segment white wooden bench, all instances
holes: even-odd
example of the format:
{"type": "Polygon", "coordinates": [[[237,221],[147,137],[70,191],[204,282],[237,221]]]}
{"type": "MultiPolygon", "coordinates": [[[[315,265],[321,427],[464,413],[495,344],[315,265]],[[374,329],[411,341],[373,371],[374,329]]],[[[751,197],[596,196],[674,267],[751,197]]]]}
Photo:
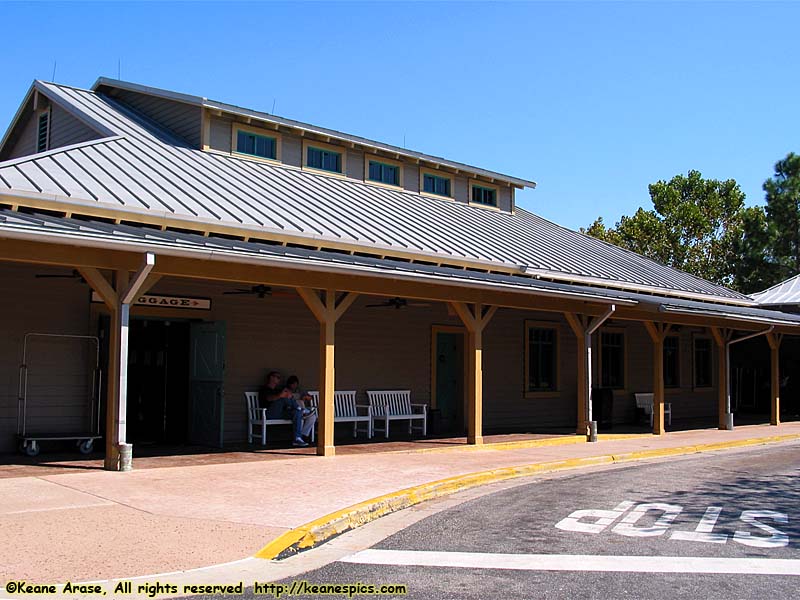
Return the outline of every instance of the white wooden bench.
{"type": "MultiPolygon", "coordinates": [[[[646,416],[649,416],[650,427],[653,427],[653,419],[654,397],[654,393],[634,393],[637,409],[643,410],[646,416]]],[[[671,426],[671,403],[664,402],[664,413],[667,420],[667,424],[671,426]]]]}
{"type": "MultiPolygon", "coordinates": [[[[293,420],[284,418],[272,419],[265,418],[267,409],[259,407],[259,393],[254,391],[245,392],[248,416],[248,443],[253,443],[253,438],[259,435],[253,432],[256,428],[260,427],[260,436],[262,445],[266,445],[266,430],[267,426],[280,425],[293,425],[293,420]]],[[[311,441],[314,442],[314,431],[312,428],[311,435],[311,441]]]]}
{"type": "Polygon", "coordinates": [[[385,438],[389,437],[390,422],[394,420],[409,420],[408,433],[412,433],[414,427],[421,429],[423,437],[427,435],[427,404],[411,404],[411,390],[377,390],[367,392],[368,399],[372,409],[373,432],[381,430],[385,432],[385,438]],[[383,428],[378,427],[377,422],[383,422],[383,428]],[[414,421],[420,421],[421,425],[414,425],[414,421]]]}
{"type": "MultiPolygon", "coordinates": [[[[353,438],[357,437],[359,423],[366,423],[366,432],[369,440],[373,436],[372,422],[372,413],[371,406],[367,405],[360,405],[356,403],[356,398],[357,392],[354,390],[346,391],[334,391],[334,423],[347,422],[353,422],[353,438]]],[[[309,391],[308,393],[311,399],[310,405],[319,409],[319,391],[309,391]]]]}

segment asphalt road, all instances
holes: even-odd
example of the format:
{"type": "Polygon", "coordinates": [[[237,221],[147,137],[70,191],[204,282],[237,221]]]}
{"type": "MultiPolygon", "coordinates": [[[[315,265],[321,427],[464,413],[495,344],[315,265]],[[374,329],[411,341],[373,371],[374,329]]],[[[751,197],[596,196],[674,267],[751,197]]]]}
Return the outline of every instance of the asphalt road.
{"type": "MultiPolygon", "coordinates": [[[[368,548],[282,584],[303,581],[311,584],[407,585],[407,596],[391,593],[373,597],[357,593],[351,597],[435,599],[512,598],[671,598],[795,598],[800,586],[800,444],[788,444],[743,452],[708,454],[597,471],[533,479],[524,484],[480,497],[431,515],[368,548]]],[[[256,595],[250,587],[245,597],[271,597],[268,590],[256,595]]],[[[347,597],[306,594],[294,598],[347,597]]]]}

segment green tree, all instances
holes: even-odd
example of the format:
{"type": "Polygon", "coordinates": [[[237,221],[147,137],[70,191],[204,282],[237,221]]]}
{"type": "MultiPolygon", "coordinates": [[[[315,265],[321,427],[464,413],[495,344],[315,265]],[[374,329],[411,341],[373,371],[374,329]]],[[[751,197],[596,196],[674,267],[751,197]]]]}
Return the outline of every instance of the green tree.
{"type": "Polygon", "coordinates": [[[633,216],[623,216],[614,228],[607,228],[599,218],[584,232],[651,258],[661,263],[723,285],[734,286],[741,280],[749,280],[746,273],[736,273],[737,251],[743,251],[742,239],[746,223],[754,228],[764,221],[757,213],[744,208],[745,195],[733,179],[722,181],[703,178],[700,172],[692,170],[686,176],[677,175],[669,181],[658,181],[648,187],[653,206],[652,210],[639,209],[633,216]]]}
{"type": "Polygon", "coordinates": [[[775,175],[764,183],[763,188],[766,194],[766,214],[772,238],[771,243],[772,256],[775,266],[774,270],[779,280],[793,276],[800,273],[800,156],[790,152],[786,157],[775,164],[775,175]]]}

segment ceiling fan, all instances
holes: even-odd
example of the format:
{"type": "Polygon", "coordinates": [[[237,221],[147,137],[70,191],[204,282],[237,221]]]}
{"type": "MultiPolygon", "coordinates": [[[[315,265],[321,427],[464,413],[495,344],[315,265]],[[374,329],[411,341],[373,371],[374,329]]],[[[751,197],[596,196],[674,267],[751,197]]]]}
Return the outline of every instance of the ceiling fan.
{"type": "Polygon", "coordinates": [[[407,307],[428,307],[432,304],[417,302],[409,302],[407,299],[398,297],[388,299],[382,303],[366,305],[366,307],[392,308],[399,309],[407,307]]]}
{"type": "Polygon", "coordinates": [[[230,295],[254,295],[261,298],[276,296],[293,296],[292,292],[284,291],[275,291],[270,286],[266,286],[262,284],[256,285],[247,288],[240,288],[235,290],[222,292],[223,294],[230,295]]]}
{"type": "Polygon", "coordinates": [[[86,280],[82,276],[79,271],[74,269],[70,274],[35,274],[34,277],[37,278],[56,278],[73,279],[81,283],[86,283],[86,280]]]}

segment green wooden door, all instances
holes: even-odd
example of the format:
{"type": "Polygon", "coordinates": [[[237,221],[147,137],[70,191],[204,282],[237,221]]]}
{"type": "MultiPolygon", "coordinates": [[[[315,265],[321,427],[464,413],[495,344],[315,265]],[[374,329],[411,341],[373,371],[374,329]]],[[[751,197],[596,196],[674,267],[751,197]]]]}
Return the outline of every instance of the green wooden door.
{"type": "Polygon", "coordinates": [[[463,412],[463,400],[464,379],[463,362],[463,335],[459,333],[443,332],[436,332],[436,407],[441,411],[442,427],[443,431],[460,431],[464,429],[463,412]]]}
{"type": "Polygon", "coordinates": [[[223,389],[225,362],[225,322],[212,322],[210,323],[192,323],[190,335],[190,390],[188,436],[189,443],[222,447],[223,443],[224,411],[223,389]]]}

